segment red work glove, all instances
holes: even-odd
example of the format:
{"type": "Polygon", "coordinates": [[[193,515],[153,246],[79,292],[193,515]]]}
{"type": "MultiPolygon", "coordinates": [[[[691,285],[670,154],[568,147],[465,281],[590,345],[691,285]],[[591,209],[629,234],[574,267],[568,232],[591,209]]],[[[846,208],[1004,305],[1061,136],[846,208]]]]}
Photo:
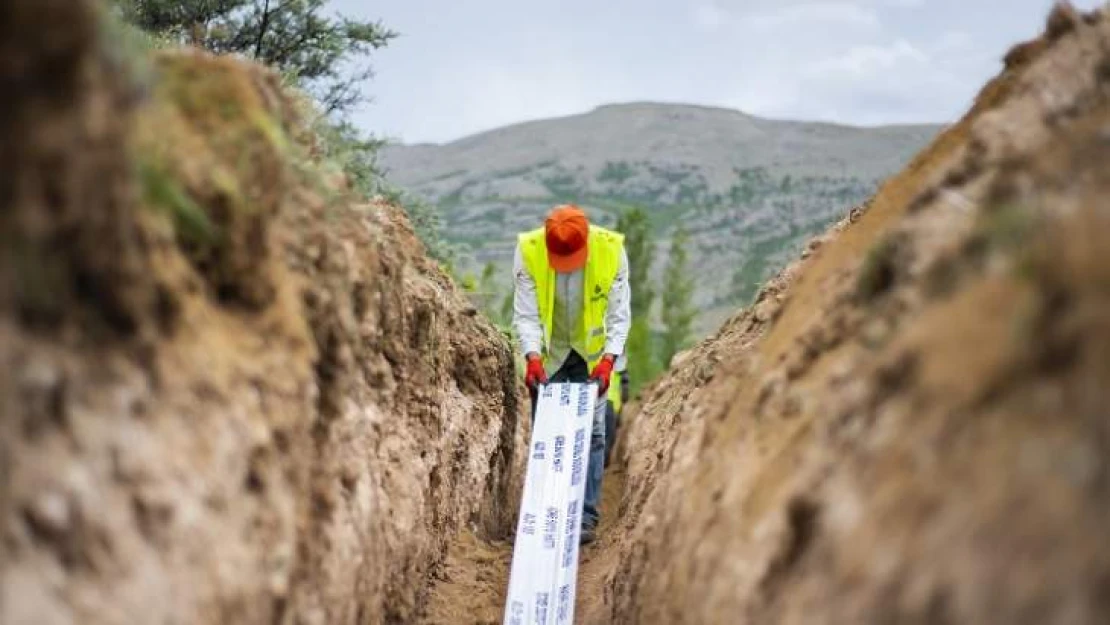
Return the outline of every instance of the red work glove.
{"type": "Polygon", "coordinates": [[[527,357],[527,362],[525,378],[525,383],[528,388],[532,389],[536,388],[539,384],[546,383],[548,380],[543,364],[542,358],[537,354],[529,354],[527,357]]]}
{"type": "Polygon", "coordinates": [[[599,397],[604,396],[610,385],[610,380],[614,365],[615,357],[610,354],[606,354],[593,370],[590,375],[590,379],[598,381],[599,385],[599,397]]]}

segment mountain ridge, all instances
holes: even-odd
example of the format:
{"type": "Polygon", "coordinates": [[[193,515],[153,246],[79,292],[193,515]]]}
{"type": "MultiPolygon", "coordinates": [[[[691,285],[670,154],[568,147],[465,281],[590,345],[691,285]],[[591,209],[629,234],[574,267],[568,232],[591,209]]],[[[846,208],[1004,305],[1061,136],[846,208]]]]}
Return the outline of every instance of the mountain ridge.
{"type": "Polygon", "coordinates": [[[870,130],[928,128],[947,127],[951,122],[937,121],[905,122],[870,124],[861,124],[819,119],[809,120],[789,117],[777,117],[753,114],[740,109],[721,105],[655,100],[631,100],[601,104],[584,111],[523,120],[472,132],[443,141],[425,141],[407,142],[403,140],[389,143],[389,147],[414,148],[441,148],[497,132],[540,123],[565,121],[574,118],[587,116],[608,110],[621,110],[642,107],[685,109],[700,109],[706,111],[735,114],[747,118],[768,122],[822,126],[860,130],[870,130]]]}
{"type": "Polygon", "coordinates": [[[647,102],[604,104],[586,113],[518,123],[442,144],[394,145],[383,148],[379,160],[392,181],[440,207],[448,240],[468,250],[459,270],[475,274],[489,262],[496,267],[494,288],[501,293],[509,288],[514,233],[535,227],[554,203],[573,202],[582,205],[599,224],[612,225],[621,211],[637,205],[649,212],[659,244],[653,270],[659,274],[666,261],[666,243],[679,223],[690,232],[692,273],[716,279],[700,280],[695,290],[699,332],[709,331],[738,305],[747,304],[757,286],[796,252],[807,238],[818,233],[873,194],[881,180],[894,173],[943,127],[935,124],[863,127],[832,123],[766,119],[730,108],[647,102]]]}

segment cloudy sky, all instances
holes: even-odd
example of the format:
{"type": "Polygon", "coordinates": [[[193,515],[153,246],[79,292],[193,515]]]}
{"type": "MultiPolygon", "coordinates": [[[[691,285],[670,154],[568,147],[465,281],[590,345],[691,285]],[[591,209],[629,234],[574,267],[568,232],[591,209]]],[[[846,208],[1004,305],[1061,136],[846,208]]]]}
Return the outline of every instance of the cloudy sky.
{"type": "MultiPolygon", "coordinates": [[[[378,19],[403,34],[375,59],[377,76],[368,89],[375,100],[356,115],[357,122],[369,131],[405,142],[442,142],[519,121],[585,112],[603,103],[647,100],[724,106],[767,117],[865,124],[948,121],[960,115],[983,82],[998,71],[1002,55],[1014,43],[1039,34],[1052,0],[377,0],[336,0],[339,9],[350,15],[378,19]]],[[[1100,7],[1104,0],[1075,0],[1080,8],[1100,7]]]]}

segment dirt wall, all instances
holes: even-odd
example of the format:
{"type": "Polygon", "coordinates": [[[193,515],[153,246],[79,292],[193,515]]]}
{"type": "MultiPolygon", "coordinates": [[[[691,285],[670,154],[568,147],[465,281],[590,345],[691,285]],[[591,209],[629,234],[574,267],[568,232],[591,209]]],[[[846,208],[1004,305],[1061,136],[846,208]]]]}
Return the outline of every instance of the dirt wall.
{"type": "Polygon", "coordinates": [[[1110,20],[1060,7],[1052,14],[1044,36],[1009,53],[1005,71],[985,88],[971,112],[825,237],[813,241],[802,258],[764,289],[757,302],[688,354],[633,409],[623,446],[628,478],[621,505],[623,527],[601,544],[607,564],[603,611],[591,623],[1101,623],[1110,618],[1110,552],[1104,530],[1110,520],[1110,298],[1110,230],[1107,125],[1110,120],[1110,20]]]}
{"type": "Polygon", "coordinates": [[[298,101],[285,92],[274,75],[243,63],[190,52],[160,53],[153,62],[131,60],[110,37],[94,2],[12,0],[0,6],[0,167],[0,372],[0,622],[13,625],[81,623],[357,623],[410,621],[422,600],[425,577],[444,556],[447,541],[466,526],[480,535],[507,533],[520,474],[512,472],[523,433],[509,345],[465,300],[424,252],[399,208],[360,203],[318,159],[298,101]]]}

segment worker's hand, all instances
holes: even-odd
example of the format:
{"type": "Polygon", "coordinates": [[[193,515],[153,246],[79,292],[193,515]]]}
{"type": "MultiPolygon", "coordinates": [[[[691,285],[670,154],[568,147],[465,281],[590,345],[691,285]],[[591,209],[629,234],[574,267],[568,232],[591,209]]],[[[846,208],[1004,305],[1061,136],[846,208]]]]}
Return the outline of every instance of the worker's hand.
{"type": "Polygon", "coordinates": [[[605,354],[602,359],[594,368],[590,375],[590,379],[598,382],[599,386],[599,397],[604,396],[610,385],[610,380],[614,365],[615,357],[610,354],[605,354]]]}
{"type": "Polygon", "coordinates": [[[548,380],[543,364],[542,358],[539,354],[531,353],[527,355],[527,362],[525,378],[525,384],[531,389],[537,388],[539,384],[546,383],[548,380]]]}

